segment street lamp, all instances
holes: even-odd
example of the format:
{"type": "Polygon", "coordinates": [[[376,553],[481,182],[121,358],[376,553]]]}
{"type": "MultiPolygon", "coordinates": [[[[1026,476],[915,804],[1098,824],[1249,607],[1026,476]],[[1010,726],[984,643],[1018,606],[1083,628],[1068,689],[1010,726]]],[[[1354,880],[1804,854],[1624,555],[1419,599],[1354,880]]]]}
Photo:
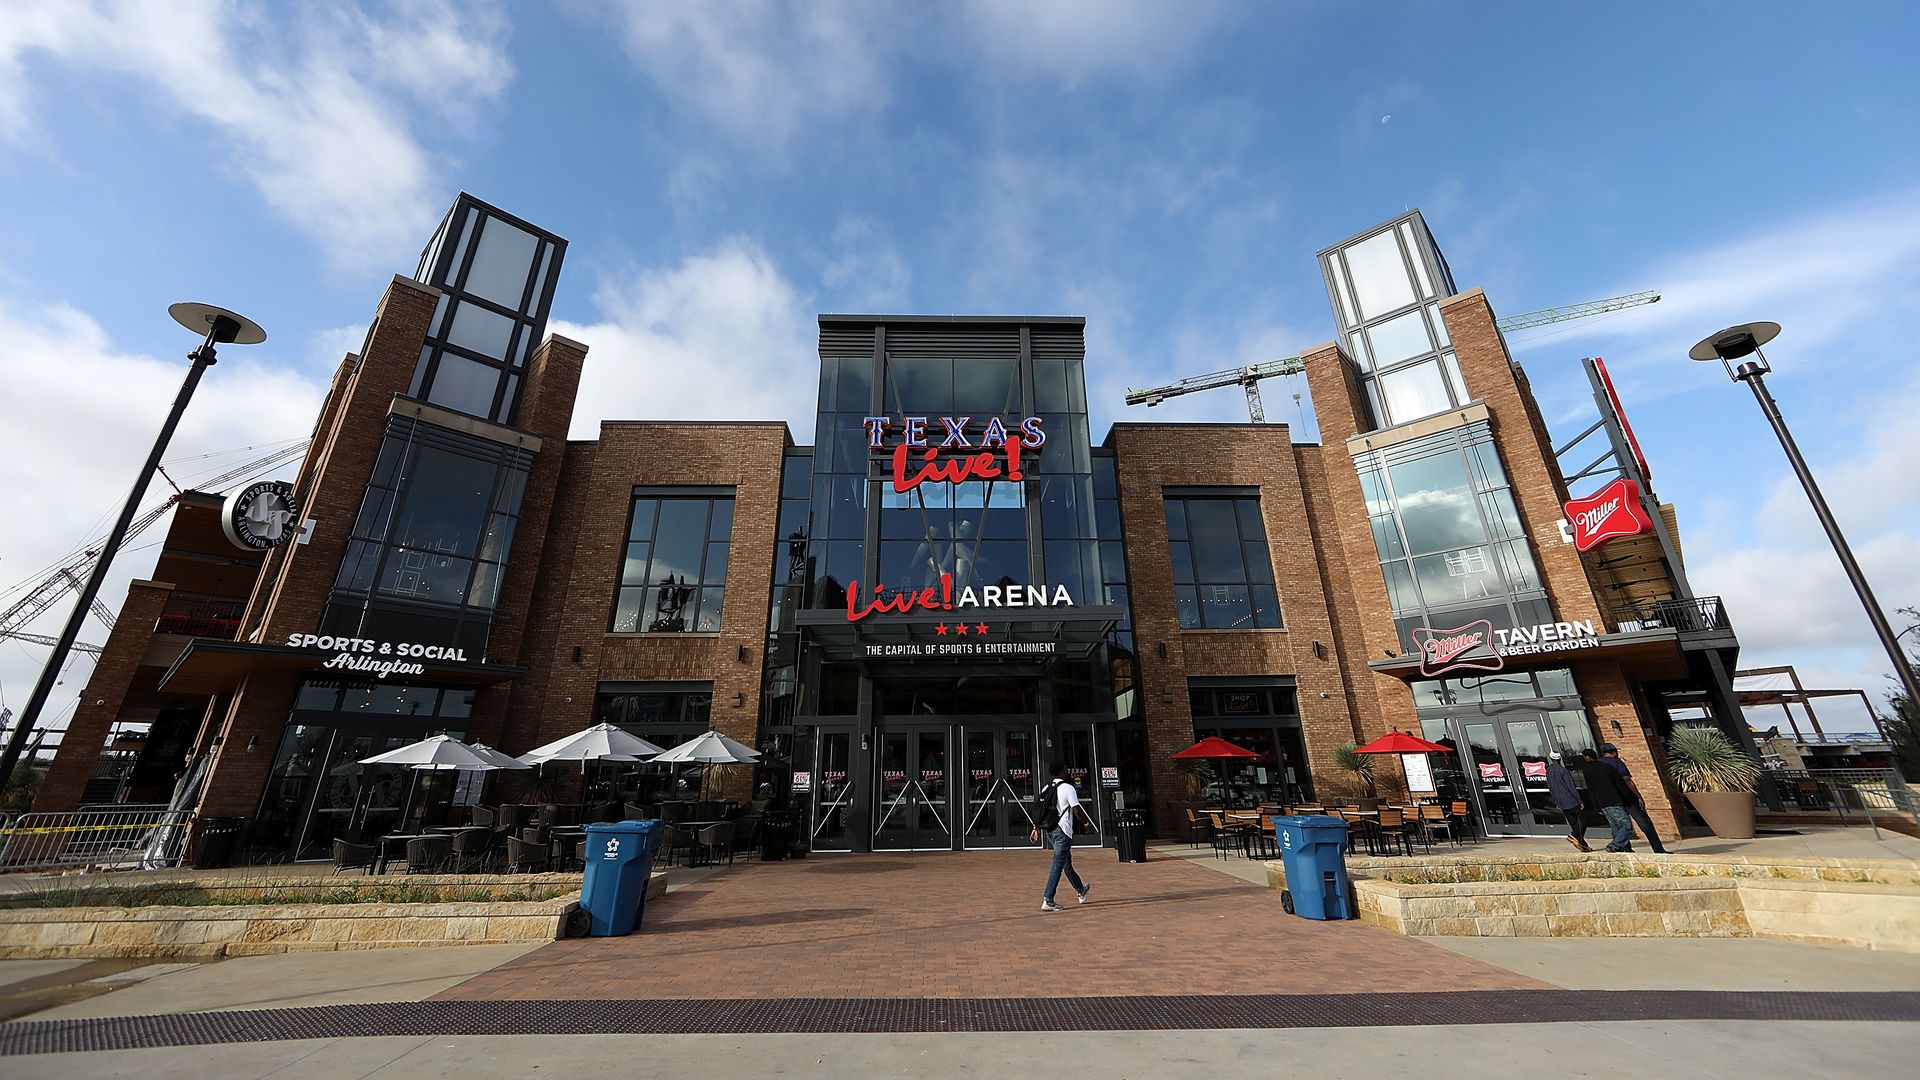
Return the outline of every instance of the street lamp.
{"type": "Polygon", "coordinates": [[[1688,353],[1694,361],[1719,361],[1732,379],[1747,383],[1776,434],[1884,648],[1889,655],[1909,701],[1920,702],[1920,679],[1901,651],[1897,636],[1884,614],[1787,427],[1781,412],[1762,379],[1771,369],[1760,348],[1780,334],[1781,326],[1772,322],[1757,322],[1730,327],[1700,341],[1688,353]],[[1730,361],[1753,357],[1735,368],[1730,361]]]}
{"type": "Polygon", "coordinates": [[[92,570],[47,663],[0,757],[0,791],[4,790],[30,734],[53,689],[147,487],[206,368],[216,363],[216,344],[258,344],[266,339],[265,331],[249,319],[226,309],[200,303],[175,303],[168,310],[172,319],[205,338],[187,357],[193,362],[173,405],[130,492],[121,513],[107,535],[92,570]]]}

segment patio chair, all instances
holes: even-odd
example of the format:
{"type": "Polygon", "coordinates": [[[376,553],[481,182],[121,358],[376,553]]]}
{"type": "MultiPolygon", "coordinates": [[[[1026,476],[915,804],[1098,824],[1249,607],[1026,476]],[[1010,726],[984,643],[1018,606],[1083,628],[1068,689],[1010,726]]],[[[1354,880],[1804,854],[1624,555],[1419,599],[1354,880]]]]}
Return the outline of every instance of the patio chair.
{"type": "Polygon", "coordinates": [[[528,823],[526,806],[519,804],[504,803],[498,808],[496,816],[496,827],[510,833],[516,833],[528,823]]]}
{"type": "Polygon", "coordinates": [[[1420,808],[1420,816],[1421,822],[1428,836],[1438,832],[1444,832],[1449,842],[1457,848],[1460,843],[1456,821],[1450,817],[1446,809],[1440,806],[1428,805],[1420,808]]]}
{"type": "Polygon", "coordinates": [[[715,863],[721,849],[726,849],[729,866],[733,860],[733,841],[736,825],[734,821],[722,821],[700,829],[696,838],[700,851],[704,853],[709,865],[715,863]]]}
{"type": "Polygon", "coordinates": [[[495,809],[489,807],[478,805],[471,808],[471,824],[475,826],[491,827],[495,825],[496,819],[495,809]]]}
{"type": "Polygon", "coordinates": [[[535,810],[533,823],[542,826],[551,826],[559,823],[559,816],[561,808],[558,804],[542,804],[535,810]]]}
{"type": "Polygon", "coordinates": [[[417,837],[408,841],[406,847],[407,865],[406,872],[410,874],[439,871],[446,866],[452,851],[452,838],[445,836],[417,837]]]}
{"type": "Polygon", "coordinates": [[[1450,818],[1457,822],[1468,838],[1477,842],[1480,837],[1480,832],[1477,824],[1473,818],[1468,804],[1461,800],[1454,800],[1449,809],[1450,818]]]}
{"type": "Polygon", "coordinates": [[[369,875],[373,874],[376,852],[375,845],[354,843],[343,839],[334,839],[333,844],[334,874],[349,869],[363,869],[369,875]]]}
{"type": "Polygon", "coordinates": [[[690,862],[693,848],[696,841],[695,830],[682,824],[669,824],[664,827],[662,847],[662,857],[666,865],[671,865],[675,850],[684,850],[688,852],[690,862]]]}
{"type": "Polygon", "coordinates": [[[530,871],[546,868],[550,856],[549,845],[544,839],[536,843],[531,843],[519,836],[509,836],[506,841],[507,849],[507,871],[512,872],[530,871]]]}
{"type": "Polygon", "coordinates": [[[484,825],[464,829],[452,836],[451,849],[455,872],[460,873],[476,872],[484,868],[493,845],[494,837],[493,831],[484,825]]]}
{"type": "Polygon", "coordinates": [[[693,804],[682,800],[663,801],[660,805],[660,820],[667,825],[673,825],[693,817],[693,804]]]}
{"type": "Polygon", "coordinates": [[[1413,856],[1413,835],[1403,810],[1383,807],[1378,812],[1379,816],[1372,829],[1381,854],[1387,854],[1389,849],[1402,849],[1407,856],[1413,856]]]}
{"type": "Polygon", "coordinates": [[[627,820],[651,820],[657,818],[659,812],[657,807],[639,804],[631,802],[625,802],[624,807],[627,820]]]}
{"type": "Polygon", "coordinates": [[[1190,848],[1196,848],[1200,846],[1201,842],[1210,838],[1212,834],[1212,829],[1209,821],[1200,817],[1193,807],[1189,806],[1184,809],[1188,825],[1187,836],[1190,848]]]}
{"type": "Polygon", "coordinates": [[[735,827],[734,850],[749,860],[757,853],[759,845],[759,836],[762,825],[762,817],[757,814],[749,814],[736,819],[733,823],[735,827]]]}
{"type": "Polygon", "coordinates": [[[623,804],[616,802],[602,802],[592,807],[584,819],[589,823],[601,823],[616,822],[622,820],[623,804]]]}

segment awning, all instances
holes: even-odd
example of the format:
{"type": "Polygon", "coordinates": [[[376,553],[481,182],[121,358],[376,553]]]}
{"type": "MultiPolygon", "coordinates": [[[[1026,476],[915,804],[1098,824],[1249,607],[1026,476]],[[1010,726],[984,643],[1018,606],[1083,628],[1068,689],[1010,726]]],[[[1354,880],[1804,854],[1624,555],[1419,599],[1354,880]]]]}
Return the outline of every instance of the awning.
{"type": "Polygon", "coordinates": [[[326,664],[338,656],[338,652],[204,638],[193,639],[159,680],[159,689],[171,693],[206,695],[233,689],[248,673],[265,670],[315,671],[349,682],[389,681],[404,684],[430,683],[463,686],[483,686],[506,682],[526,673],[527,668],[504,665],[458,663],[421,659],[412,661],[424,668],[420,673],[396,674],[379,680],[371,672],[329,669],[326,664]]]}
{"type": "Polygon", "coordinates": [[[831,608],[796,612],[794,624],[833,658],[884,661],[947,661],[983,664],[998,661],[1028,661],[1086,657],[1105,640],[1126,613],[1118,604],[1079,606],[1043,606],[969,609],[964,613],[934,609],[903,614],[877,614],[858,621],[848,620],[843,612],[831,608]]]}
{"type": "MultiPolygon", "coordinates": [[[[1564,667],[1570,664],[1600,661],[1619,665],[1637,679],[1679,679],[1687,676],[1688,668],[1677,630],[1668,627],[1613,634],[1584,639],[1592,644],[1571,643],[1566,647],[1516,654],[1502,653],[1500,670],[1524,671],[1564,667]]],[[[1439,677],[1471,677],[1487,671],[1470,669],[1430,676],[1422,675],[1420,657],[1416,654],[1404,654],[1395,658],[1371,660],[1368,665],[1373,671],[1410,682],[1439,677]]]]}

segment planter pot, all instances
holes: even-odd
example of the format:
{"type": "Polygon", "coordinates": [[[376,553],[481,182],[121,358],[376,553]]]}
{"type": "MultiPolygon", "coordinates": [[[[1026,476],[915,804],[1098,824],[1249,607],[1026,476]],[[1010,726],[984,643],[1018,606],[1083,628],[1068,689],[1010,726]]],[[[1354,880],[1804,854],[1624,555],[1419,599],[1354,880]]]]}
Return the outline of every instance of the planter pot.
{"type": "Polygon", "coordinates": [[[1755,818],[1756,812],[1754,796],[1751,792],[1688,792],[1685,797],[1717,837],[1728,839],[1749,839],[1755,837],[1755,818]]]}

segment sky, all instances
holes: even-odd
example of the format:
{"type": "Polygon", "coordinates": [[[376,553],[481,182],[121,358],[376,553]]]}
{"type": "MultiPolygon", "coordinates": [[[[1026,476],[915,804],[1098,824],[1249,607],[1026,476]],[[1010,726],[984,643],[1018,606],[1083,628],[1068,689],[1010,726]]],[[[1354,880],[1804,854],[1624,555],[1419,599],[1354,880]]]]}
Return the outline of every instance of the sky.
{"type": "MultiPolygon", "coordinates": [[[[1886,692],[1891,668],[1748,390],[1685,356],[1692,343],[1730,323],[1777,320],[1773,389],[1887,610],[1920,604],[1920,373],[1909,328],[1920,311],[1920,10],[1906,3],[1355,4],[988,0],[950,4],[417,0],[405,5],[0,0],[0,589],[31,581],[109,524],[177,388],[192,341],[165,313],[186,298],[242,310],[269,330],[265,345],[222,350],[166,457],[182,485],[308,435],[331,371],[359,341],[391,274],[406,274],[457,191],[468,190],[571,241],[550,328],[591,346],[573,434],[590,437],[601,418],[778,418],[810,440],[816,312],[1083,314],[1095,438],[1114,420],[1245,420],[1237,391],[1188,396],[1146,413],[1124,406],[1124,390],[1298,352],[1334,336],[1315,251],[1414,206],[1423,211],[1463,288],[1481,286],[1501,315],[1658,288],[1659,305],[1510,335],[1557,437],[1571,438],[1593,419],[1579,358],[1607,357],[1664,499],[1677,505],[1689,575],[1698,593],[1723,595],[1748,665],[1795,663],[1808,684],[1886,692]]],[[[24,704],[47,649],[0,642],[0,705],[24,704]]],[[[1268,416],[1315,438],[1306,386],[1294,378],[1265,385],[1268,416]]],[[[123,552],[102,597],[113,608],[155,559],[158,525],[123,552]]],[[[76,655],[48,716],[65,717],[91,663],[76,655]]],[[[62,608],[31,628],[57,634],[62,608]]]]}

